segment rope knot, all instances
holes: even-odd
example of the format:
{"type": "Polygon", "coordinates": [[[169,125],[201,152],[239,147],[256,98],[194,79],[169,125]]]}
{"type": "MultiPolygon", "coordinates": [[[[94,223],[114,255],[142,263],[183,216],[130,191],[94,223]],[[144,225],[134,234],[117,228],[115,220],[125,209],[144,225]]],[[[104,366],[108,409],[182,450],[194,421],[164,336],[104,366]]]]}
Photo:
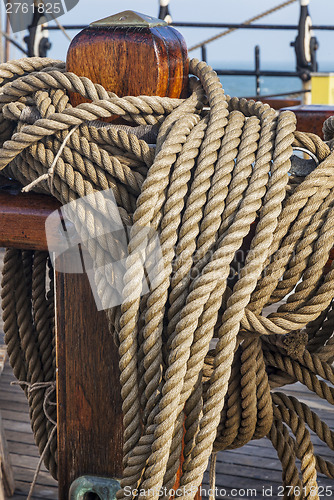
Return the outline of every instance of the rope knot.
{"type": "Polygon", "coordinates": [[[307,332],[303,331],[294,331],[296,332],[291,332],[287,334],[282,337],[282,346],[290,357],[293,359],[301,359],[305,351],[308,340],[307,332]]]}

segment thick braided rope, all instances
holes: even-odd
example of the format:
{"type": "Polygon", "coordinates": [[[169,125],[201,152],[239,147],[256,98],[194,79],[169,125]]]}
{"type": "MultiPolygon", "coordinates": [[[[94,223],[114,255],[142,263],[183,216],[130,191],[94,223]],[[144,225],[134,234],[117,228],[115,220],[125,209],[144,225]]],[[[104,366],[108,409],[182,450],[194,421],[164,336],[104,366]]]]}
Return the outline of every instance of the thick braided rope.
{"type": "MultiPolygon", "coordinates": [[[[283,424],[281,419],[274,419],[273,424],[268,436],[277,452],[277,453],[282,465],[282,476],[283,486],[292,488],[292,492],[302,492],[302,484],[296,464],[295,441],[290,435],[287,426],[283,424]]],[[[299,499],[302,495],[294,495],[293,498],[299,499]]],[[[286,490],[285,494],[285,498],[289,498],[286,490]]]]}
{"type": "MultiPolygon", "coordinates": [[[[18,250],[8,249],[5,255],[1,297],[2,298],[5,339],[11,364],[17,379],[22,382],[27,382],[32,385],[41,382],[55,381],[55,369],[52,350],[53,336],[52,319],[47,311],[53,298],[47,296],[45,288],[45,275],[47,268],[47,255],[43,252],[35,252],[35,255],[18,250]],[[25,270],[30,271],[30,276],[26,274],[25,270]],[[14,303],[16,305],[15,309],[11,308],[14,303]],[[8,307],[8,301],[12,303],[8,307]]],[[[33,391],[29,394],[25,386],[23,386],[29,401],[31,422],[40,453],[42,453],[53,428],[44,413],[43,405],[46,387],[33,391]]],[[[47,451],[45,457],[45,464],[55,478],[57,474],[56,439],[54,435],[51,446],[47,451]]],[[[49,412],[56,418],[55,406],[49,412]]]]}
{"type": "MultiPolygon", "coordinates": [[[[298,401],[294,396],[286,396],[285,394],[276,392],[274,396],[274,400],[275,404],[288,408],[290,412],[293,412],[298,415],[299,419],[305,422],[312,431],[316,433],[319,438],[332,450],[334,449],[334,445],[333,440],[334,434],[326,423],[321,420],[307,405],[298,401]]],[[[334,470],[334,464],[323,459],[323,458],[315,454],[315,458],[317,463],[317,470],[331,478],[333,478],[334,470]]]]}
{"type": "MultiPolygon", "coordinates": [[[[320,457],[306,458],[313,451],[305,423],[332,449],[332,433],[305,404],[271,393],[271,388],[298,380],[333,405],[333,370],[327,361],[334,357],[333,317],[334,269],[324,272],[334,241],[334,159],[328,145],[315,135],[295,132],[295,116],[289,112],[278,114],[267,105],[226,96],[215,73],[204,63],[192,59],[189,70],[197,78],[190,81],[189,96],[186,100],[142,96],[121,98],[89,80],[67,72],[61,62],[35,58],[0,66],[1,89],[0,100],[0,168],[3,174],[58,198],[62,204],[93,194],[77,211],[75,226],[81,240],[85,242],[95,265],[95,280],[103,306],[108,309],[115,285],[112,273],[102,271],[107,263],[125,258],[118,244],[102,229],[119,215],[124,225],[131,226],[128,254],[124,268],[123,303],[107,311],[111,333],[110,342],[116,340],[119,350],[124,422],[124,469],[119,499],[126,496],[123,488],[150,490],[150,498],[158,499],[160,487],[173,488],[183,452],[180,483],[184,498],[192,498],[200,484],[212,451],[231,449],[268,434],[283,464],[283,484],[308,489],[316,488],[315,468],[332,477],[332,465],[320,457]],[[318,157],[320,165],[296,186],[289,176],[292,146],[303,146],[318,157]],[[98,120],[117,114],[136,126],[132,129],[105,125],[98,120]],[[141,295],[144,273],[139,251],[145,256],[151,281],[149,294],[141,295]],[[90,101],[75,108],[69,103],[68,92],[77,92],[90,101]],[[289,293],[289,300],[266,318],[264,307],[284,300],[289,293]],[[162,259],[156,263],[153,234],[158,234],[162,259]],[[116,203],[103,199],[102,191],[111,189],[116,203]],[[295,465],[295,455],[302,460],[302,481],[295,465]],[[156,136],[155,146],[140,138],[156,136]],[[288,435],[287,425],[296,435],[296,441],[288,435]]],[[[53,279],[46,288],[49,261],[46,254],[6,250],[2,296],[6,337],[10,359],[17,379],[28,384],[55,382],[53,279]]],[[[39,448],[43,452],[56,420],[54,405],[44,414],[44,387],[32,392],[22,385],[29,399],[32,425],[39,448]]],[[[55,433],[44,460],[56,478],[56,438],[55,433]]]]}

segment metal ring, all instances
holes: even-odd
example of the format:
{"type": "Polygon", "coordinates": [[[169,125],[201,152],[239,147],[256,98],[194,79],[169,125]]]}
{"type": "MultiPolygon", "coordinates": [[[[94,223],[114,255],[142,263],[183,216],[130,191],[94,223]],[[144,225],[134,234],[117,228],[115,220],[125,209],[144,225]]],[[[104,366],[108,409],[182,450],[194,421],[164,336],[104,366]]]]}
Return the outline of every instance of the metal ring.
{"type": "Polygon", "coordinates": [[[305,148],[301,147],[293,147],[293,151],[300,151],[307,154],[315,161],[316,165],[317,167],[320,163],[317,157],[311,152],[305,148]]]}
{"type": "Polygon", "coordinates": [[[69,500],[84,500],[89,493],[94,493],[102,500],[116,500],[116,494],[120,487],[120,480],[95,476],[90,476],[82,476],[73,481],[70,488],[69,493],[69,500]]]}

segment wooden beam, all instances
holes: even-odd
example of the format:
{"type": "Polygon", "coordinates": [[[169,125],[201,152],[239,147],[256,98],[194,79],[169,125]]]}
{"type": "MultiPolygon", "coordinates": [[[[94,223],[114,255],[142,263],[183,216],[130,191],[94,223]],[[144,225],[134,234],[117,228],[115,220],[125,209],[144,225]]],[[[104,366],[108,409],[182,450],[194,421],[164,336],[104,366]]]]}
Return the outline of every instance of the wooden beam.
{"type": "MultiPolygon", "coordinates": [[[[15,184],[0,177],[0,247],[8,247],[24,249],[48,250],[45,232],[45,221],[49,215],[60,207],[60,203],[53,197],[41,194],[31,193],[20,193],[15,184]]],[[[57,228],[55,227],[54,234],[57,235],[57,228]]]]}
{"type": "MultiPolygon", "coordinates": [[[[122,474],[122,440],[123,432],[118,360],[118,351],[108,327],[105,312],[97,310],[86,274],[63,274],[55,271],[56,316],[57,374],[58,408],[58,458],[59,500],[68,499],[69,486],[75,479],[84,474],[120,478],[122,474]]],[[[59,256],[60,260],[67,257],[59,256]]]]}

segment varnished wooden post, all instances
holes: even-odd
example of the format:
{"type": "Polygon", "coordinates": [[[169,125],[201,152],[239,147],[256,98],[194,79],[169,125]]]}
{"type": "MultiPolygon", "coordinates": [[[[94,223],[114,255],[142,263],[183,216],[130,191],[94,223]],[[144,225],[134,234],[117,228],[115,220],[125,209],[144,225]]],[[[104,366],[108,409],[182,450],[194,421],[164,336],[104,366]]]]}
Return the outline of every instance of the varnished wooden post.
{"type": "Polygon", "coordinates": [[[120,478],[122,473],[122,405],[119,382],[118,353],[112,336],[109,332],[105,312],[97,310],[88,279],[87,274],[65,274],[55,271],[56,306],[58,414],[58,458],[59,500],[67,500],[70,485],[78,477],[87,474],[108,477],[120,478]]]}
{"type": "MultiPolygon", "coordinates": [[[[67,54],[66,65],[67,70],[89,78],[95,83],[103,85],[106,89],[115,93],[120,97],[128,95],[136,96],[141,95],[150,95],[167,96],[173,98],[186,97],[188,85],[188,74],[189,64],[186,45],[182,35],[176,30],[163,21],[130,11],[126,11],[93,23],[77,35],[71,43],[67,54]]],[[[71,94],[71,105],[77,105],[85,100],[79,94],[71,94]]]]}
{"type": "MultiPolygon", "coordinates": [[[[104,310],[98,313],[86,274],[65,274],[55,271],[56,308],[58,419],[58,454],[59,500],[67,500],[70,484],[81,475],[91,475],[120,478],[122,474],[122,420],[117,348],[109,331],[104,310]]],[[[86,77],[121,96],[143,94],[175,97],[186,97],[188,80],[188,59],[185,43],[181,35],[165,23],[137,13],[128,11],[94,23],[75,37],[70,46],[67,57],[67,70],[86,77]]],[[[79,95],[71,94],[71,104],[76,105],[83,101],[79,95]]],[[[60,267],[65,256],[60,256],[60,267]]]]}

